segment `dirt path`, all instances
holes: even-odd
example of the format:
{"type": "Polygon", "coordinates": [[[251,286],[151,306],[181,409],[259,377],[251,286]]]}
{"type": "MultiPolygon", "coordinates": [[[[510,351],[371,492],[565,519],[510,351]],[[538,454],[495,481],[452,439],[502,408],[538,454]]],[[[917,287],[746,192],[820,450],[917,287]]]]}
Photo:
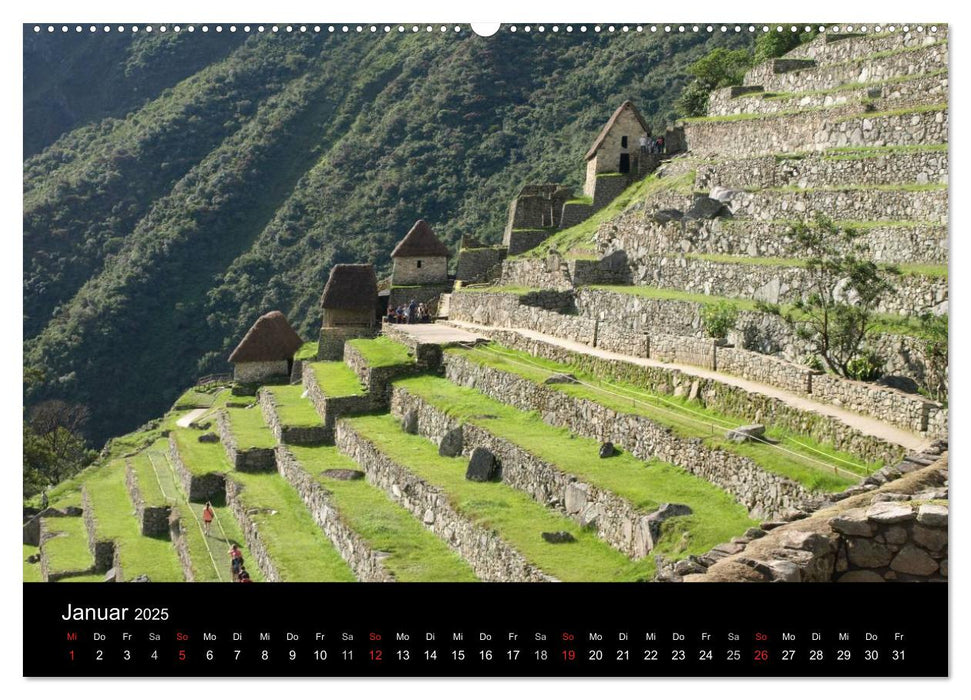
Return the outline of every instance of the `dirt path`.
{"type": "Polygon", "coordinates": [[[900,446],[912,451],[921,451],[929,445],[930,441],[922,436],[888,424],[877,419],[820,402],[773,386],[694,366],[635,357],[609,351],[523,328],[503,328],[452,320],[448,324],[469,330],[494,331],[514,331],[525,337],[555,345],[570,351],[609,360],[616,360],[647,367],[656,367],[679,370],[686,375],[715,380],[721,383],[741,388],[748,392],[760,394],[777,399],[797,409],[833,417],[863,433],[900,446]]]}
{"type": "Polygon", "coordinates": [[[190,427],[191,423],[206,413],[210,409],[200,408],[189,412],[189,413],[177,420],[176,425],[179,427],[186,428],[190,427]]]}

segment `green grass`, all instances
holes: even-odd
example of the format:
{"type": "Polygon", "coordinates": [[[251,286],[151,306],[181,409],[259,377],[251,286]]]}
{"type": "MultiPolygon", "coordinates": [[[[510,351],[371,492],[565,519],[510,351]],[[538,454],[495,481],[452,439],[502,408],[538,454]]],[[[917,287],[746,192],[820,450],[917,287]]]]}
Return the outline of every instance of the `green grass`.
{"type": "Polygon", "coordinates": [[[218,385],[210,385],[205,387],[193,387],[189,389],[175,402],[174,407],[177,410],[183,410],[201,408],[208,408],[212,407],[215,400],[222,392],[227,390],[226,387],[218,385]]]}
{"type": "Polygon", "coordinates": [[[614,218],[633,203],[640,202],[664,192],[689,193],[695,181],[694,171],[675,177],[658,178],[655,173],[638,182],[633,183],[605,207],[586,220],[572,227],[559,231],[549,238],[543,245],[511,258],[543,258],[549,248],[554,248],[564,253],[593,253],[593,236],[601,224],[614,218]]]}
{"type": "Polygon", "coordinates": [[[375,368],[414,364],[414,357],[406,346],[385,336],[381,336],[371,339],[354,339],[347,342],[360,353],[370,367],[375,368]]]}
{"type": "Polygon", "coordinates": [[[835,159],[852,160],[918,152],[947,152],[949,147],[945,144],[898,145],[884,146],[849,146],[829,148],[821,152],[826,159],[835,159]]]}
{"type": "Polygon", "coordinates": [[[261,509],[258,513],[249,516],[257,525],[260,536],[274,565],[284,581],[351,582],[355,579],[349,567],[313,520],[296,491],[278,473],[250,474],[237,472],[231,477],[244,487],[238,497],[243,507],[261,509]]]}
{"type": "Polygon", "coordinates": [[[318,341],[310,341],[304,343],[294,355],[294,361],[303,361],[315,359],[318,351],[318,341]]]}
{"type": "Polygon", "coordinates": [[[857,82],[841,84],[835,87],[826,89],[795,92],[783,92],[764,94],[764,100],[783,100],[795,98],[818,96],[825,96],[844,92],[884,86],[903,83],[944,74],[948,72],[945,68],[930,72],[898,76],[888,79],[871,82],[857,82]]]}
{"type": "Polygon", "coordinates": [[[290,449],[303,469],[314,476],[317,482],[329,492],[343,522],[366,541],[374,551],[388,553],[381,563],[400,582],[460,582],[477,580],[469,565],[440,539],[421,525],[409,512],[389,498],[383,491],[364,480],[343,481],[321,475],[322,471],[335,468],[358,469],[357,464],[333,447],[306,447],[294,446],[290,449]]]}
{"type": "Polygon", "coordinates": [[[99,474],[86,482],[85,487],[95,524],[95,531],[97,540],[110,540],[114,542],[125,580],[130,580],[141,574],[147,575],[151,581],[183,581],[181,566],[172,543],[166,539],[149,538],[141,535],[137,517],[130,501],[124,481],[124,462],[118,461],[101,470],[99,474]]]}
{"type": "Polygon", "coordinates": [[[362,385],[358,376],[348,365],[341,361],[322,361],[309,364],[309,368],[322,392],[328,397],[358,396],[366,394],[366,390],[362,385]]]}
{"type": "Polygon", "coordinates": [[[44,518],[44,528],[46,532],[58,534],[43,543],[43,550],[48,563],[48,569],[50,573],[73,571],[85,571],[90,569],[94,566],[93,556],[89,548],[86,528],[83,517],[44,518]]]}
{"type": "Polygon", "coordinates": [[[172,432],[183,463],[191,475],[202,476],[212,473],[227,473],[233,471],[221,443],[203,443],[198,441],[198,437],[204,433],[200,431],[187,428],[177,428],[172,432]]]}
{"type": "Polygon", "coordinates": [[[784,110],[768,113],[738,113],[687,118],[680,120],[686,124],[732,122],[747,121],[763,119],[767,120],[790,117],[801,114],[824,111],[845,106],[840,103],[828,106],[819,106],[796,109],[784,110]]]}
{"type": "Polygon", "coordinates": [[[467,293],[503,293],[514,294],[521,296],[542,291],[542,289],[525,287],[512,285],[487,285],[483,286],[465,286],[455,292],[456,294],[467,293]]]}
{"type": "Polygon", "coordinates": [[[65,577],[58,580],[58,583],[100,583],[104,582],[105,574],[86,574],[82,575],[65,577]]]}
{"type": "MultiPolygon", "coordinates": [[[[228,550],[233,543],[240,545],[248,571],[254,581],[263,581],[263,576],[244,544],[242,533],[229,508],[220,502],[212,504],[215,516],[209,535],[205,534],[201,524],[204,504],[188,503],[167,452],[152,449],[146,453],[152,456],[159,478],[159,482],[167,501],[171,503],[180,517],[194,582],[228,582],[232,580],[228,550]]],[[[220,445],[212,445],[221,451],[220,445]]]]}
{"type": "Polygon", "coordinates": [[[936,183],[920,184],[913,183],[909,184],[867,185],[849,185],[803,188],[795,186],[774,187],[766,188],[759,187],[743,188],[749,192],[780,192],[785,193],[840,192],[874,191],[897,192],[919,192],[947,190],[947,183],[936,183]]]}
{"type": "Polygon", "coordinates": [[[43,580],[39,561],[35,563],[30,563],[27,561],[28,557],[33,556],[39,553],[39,547],[23,544],[23,583],[41,582],[43,580]]]}
{"type": "Polygon", "coordinates": [[[748,521],[744,509],[722,490],[674,465],[657,460],[643,461],[626,452],[605,461],[598,457],[599,441],[575,436],[566,429],[547,425],[537,411],[526,412],[496,401],[476,390],[457,386],[437,377],[424,376],[396,381],[395,385],[419,396],[460,422],[476,425],[512,442],[534,455],[601,488],[611,491],[645,512],[651,512],[664,502],[688,503],[701,520],[718,521],[733,532],[718,532],[723,542],[740,527],[744,530],[748,521]]]}
{"type": "Polygon", "coordinates": [[[165,454],[168,449],[168,440],[163,438],[157,441],[149,448],[131,457],[129,462],[136,476],[138,487],[144,502],[149,507],[168,505],[173,494],[164,493],[160,482],[161,476],[159,472],[159,455],[165,454]]]}
{"type": "MultiPolygon", "coordinates": [[[[688,259],[696,259],[719,263],[782,267],[806,267],[807,259],[791,258],[743,256],[739,255],[690,253],[683,256],[688,259]]],[[[948,266],[944,264],[903,263],[894,265],[902,274],[906,275],[939,278],[946,278],[948,274],[948,266]]],[[[889,267],[885,264],[879,266],[883,268],[889,267]]]]}
{"type": "Polygon", "coordinates": [[[228,413],[230,428],[236,440],[238,449],[243,450],[264,448],[270,449],[275,447],[276,441],[265,421],[258,404],[247,408],[229,408],[225,409],[228,413]]]}
{"type": "MultiPolygon", "coordinates": [[[[678,301],[699,304],[705,304],[725,302],[734,306],[740,311],[759,311],[757,303],[750,299],[723,297],[682,291],[675,289],[635,285],[589,285],[588,289],[660,300],[678,301]]],[[[925,336],[918,320],[912,317],[887,314],[874,314],[873,332],[921,337],[925,336]]],[[[793,314],[797,319],[800,314],[790,305],[781,305],[780,310],[785,314],[793,314]]]]}
{"type": "Polygon", "coordinates": [[[549,388],[579,399],[587,399],[616,411],[644,416],[659,424],[670,428],[680,437],[701,439],[707,447],[731,452],[748,458],[765,470],[791,478],[810,489],[828,491],[840,491],[858,482],[857,478],[833,471],[834,466],[862,476],[877,469],[879,465],[869,465],[850,454],[837,451],[810,438],[769,425],[766,435],[779,442],[786,450],[760,443],[737,444],[723,437],[727,429],[741,425],[743,421],[701,407],[684,399],[654,393],[633,385],[617,382],[605,385],[600,378],[573,366],[532,357],[527,353],[492,345],[499,354],[485,350],[469,351],[457,349],[447,351],[474,362],[513,374],[539,384],[554,373],[570,372],[586,384],[553,384],[549,388]]]}
{"type": "Polygon", "coordinates": [[[586,195],[582,195],[575,198],[568,200],[563,204],[582,205],[593,205],[593,197],[586,195]]]}
{"type": "Polygon", "coordinates": [[[627,581],[648,580],[653,577],[654,563],[651,555],[635,563],[598,539],[594,533],[534,501],[527,495],[503,483],[480,483],[465,480],[467,460],[461,457],[449,458],[440,456],[434,444],[418,436],[403,433],[395,419],[389,415],[346,418],[349,426],[399,464],[430,484],[443,490],[456,511],[477,525],[494,532],[544,572],[564,581],[627,581]],[[541,532],[569,531],[578,541],[566,544],[551,544],[542,539],[541,532]]]}
{"type": "Polygon", "coordinates": [[[322,421],[308,398],[302,396],[306,390],[302,385],[280,385],[276,386],[266,386],[262,389],[272,395],[280,422],[285,426],[294,427],[316,427],[322,425],[322,421]]]}
{"type": "Polygon", "coordinates": [[[863,118],[870,119],[897,116],[901,116],[946,110],[948,107],[946,103],[938,103],[930,105],[922,105],[898,109],[870,112],[863,112],[835,119],[834,122],[838,123],[863,118]]]}

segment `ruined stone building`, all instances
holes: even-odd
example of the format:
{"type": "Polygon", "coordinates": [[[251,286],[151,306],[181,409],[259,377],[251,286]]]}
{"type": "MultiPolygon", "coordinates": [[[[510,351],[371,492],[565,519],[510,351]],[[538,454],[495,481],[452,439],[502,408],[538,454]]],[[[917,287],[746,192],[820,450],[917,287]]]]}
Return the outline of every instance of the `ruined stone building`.
{"type": "Polygon", "coordinates": [[[342,359],[344,342],[349,339],[374,336],[376,329],[376,302],[378,294],[376,275],[372,264],[340,264],[333,267],[321,298],[322,324],[317,358],[333,360],[342,359]]]}
{"type": "Polygon", "coordinates": [[[234,380],[241,383],[254,383],[263,382],[273,378],[288,378],[291,371],[294,355],[301,346],[303,342],[280,311],[276,310],[260,316],[246,334],[228,359],[234,366],[234,380]]]}
{"type": "Polygon", "coordinates": [[[643,163],[639,145],[642,136],[651,137],[651,129],[629,99],[619,106],[604,126],[586,155],[587,164],[584,194],[594,199],[594,208],[599,210],[598,201],[608,202],[624,189],[629,181],[648,171],[648,163],[643,163]]]}
{"type": "Polygon", "coordinates": [[[443,284],[448,282],[447,264],[450,253],[447,247],[436,237],[426,220],[419,220],[397,245],[392,253],[393,266],[392,286],[403,286],[437,284],[443,284]]]}

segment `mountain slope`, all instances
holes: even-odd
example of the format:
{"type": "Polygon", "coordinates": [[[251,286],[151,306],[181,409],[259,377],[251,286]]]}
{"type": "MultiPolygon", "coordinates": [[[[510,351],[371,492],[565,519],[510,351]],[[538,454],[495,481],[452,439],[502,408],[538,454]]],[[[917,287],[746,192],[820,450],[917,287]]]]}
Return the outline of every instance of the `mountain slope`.
{"type": "MultiPolygon", "coordinates": [[[[511,197],[525,181],[560,181],[577,187],[582,175],[582,153],[618,102],[631,98],[657,126],[672,118],[672,105],[686,79],[686,66],[718,44],[738,45],[745,37],[623,35],[574,37],[504,33],[488,39],[471,36],[255,36],[124,117],[82,125],[25,163],[25,361],[44,370],[44,378],[27,400],[58,397],[90,405],[93,415],[89,433],[94,442],[130,429],[164,409],[195,375],[225,369],[227,351],[259,312],[279,307],[307,337],[319,322],[316,302],[330,267],[337,262],[371,261],[386,272],[391,247],[419,216],[428,219],[450,245],[466,233],[497,243],[511,197]]],[[[97,83],[102,76],[79,74],[75,79],[97,83]]]]}

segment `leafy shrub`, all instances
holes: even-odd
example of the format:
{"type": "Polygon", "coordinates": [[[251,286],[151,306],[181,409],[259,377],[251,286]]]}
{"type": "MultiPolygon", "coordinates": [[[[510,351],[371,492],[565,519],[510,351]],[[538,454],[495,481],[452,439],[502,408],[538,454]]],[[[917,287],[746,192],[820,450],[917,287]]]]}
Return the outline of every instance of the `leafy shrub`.
{"type": "Polygon", "coordinates": [[[729,332],[734,328],[738,317],[738,310],[736,306],[725,300],[714,304],[704,304],[701,310],[701,319],[703,328],[710,337],[718,339],[725,338],[729,332]]]}
{"type": "Polygon", "coordinates": [[[847,376],[851,379],[867,382],[874,381],[882,375],[883,367],[883,360],[875,354],[871,352],[851,359],[847,364],[847,376]]]}

